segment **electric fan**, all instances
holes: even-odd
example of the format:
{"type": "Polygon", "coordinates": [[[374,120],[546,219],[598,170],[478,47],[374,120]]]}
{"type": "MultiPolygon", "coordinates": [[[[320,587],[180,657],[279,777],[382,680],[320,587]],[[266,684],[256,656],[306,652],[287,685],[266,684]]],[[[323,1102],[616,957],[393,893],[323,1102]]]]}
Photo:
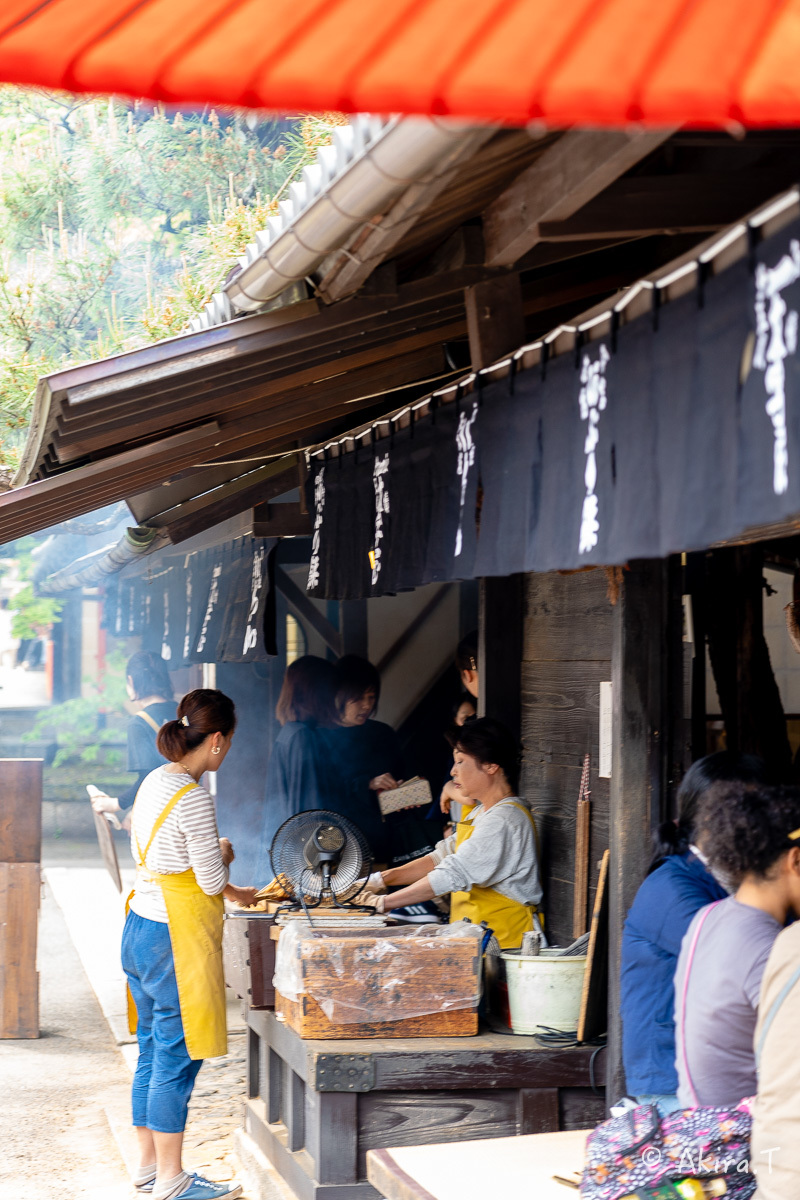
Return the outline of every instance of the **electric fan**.
{"type": "Polygon", "coordinates": [[[372,857],[366,838],[358,827],[340,814],[325,810],[310,810],[292,816],[283,823],[274,836],[270,853],[273,870],[276,878],[294,903],[293,907],[301,907],[308,916],[308,907],[317,907],[324,903],[337,908],[361,908],[348,902],[362,890],[364,879],[371,871],[372,857]]]}

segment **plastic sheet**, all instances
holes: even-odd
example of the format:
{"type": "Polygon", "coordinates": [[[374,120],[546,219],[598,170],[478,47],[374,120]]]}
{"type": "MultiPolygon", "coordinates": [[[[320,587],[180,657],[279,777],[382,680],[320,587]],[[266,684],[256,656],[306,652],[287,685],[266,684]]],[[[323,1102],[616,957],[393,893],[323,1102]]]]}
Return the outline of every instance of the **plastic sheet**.
{"type": "Polygon", "coordinates": [[[462,922],[451,925],[391,928],[366,932],[355,930],[318,931],[296,921],[283,929],[277,948],[274,986],[287,999],[297,1003],[303,995],[311,995],[331,1022],[347,1024],[386,1022],[460,1009],[477,1008],[481,991],[481,942],[485,931],[479,926],[462,922]]]}

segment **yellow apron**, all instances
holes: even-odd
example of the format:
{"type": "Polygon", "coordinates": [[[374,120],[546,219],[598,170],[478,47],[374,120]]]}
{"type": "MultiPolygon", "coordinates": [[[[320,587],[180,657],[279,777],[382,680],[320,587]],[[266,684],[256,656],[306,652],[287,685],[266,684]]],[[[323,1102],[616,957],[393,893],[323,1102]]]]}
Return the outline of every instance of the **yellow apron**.
{"type": "MultiPolygon", "coordinates": [[[[226,1005],[222,958],[222,933],[224,906],[222,895],[209,896],[199,887],[193,869],[176,874],[156,874],[145,869],[144,862],[156,835],[181,798],[195,787],[194,783],[178,789],[154,823],[144,854],[136,838],[138,876],[161,887],[167,911],[181,1015],[188,1054],[191,1060],[218,1057],[227,1053],[226,1005]]],[[[129,1032],[136,1033],[137,1016],[134,1001],[128,988],[129,1032]]],[[[131,892],[126,905],[126,913],[130,905],[131,892]]]]}
{"type": "MultiPolygon", "coordinates": [[[[494,889],[473,884],[469,892],[458,891],[451,894],[451,924],[466,917],[476,924],[485,921],[494,932],[502,949],[515,949],[521,945],[523,933],[533,929],[535,908],[521,903],[503,895],[494,889]]],[[[474,809],[456,826],[456,849],[470,838],[475,830],[472,819],[474,809]]],[[[529,809],[525,805],[514,802],[514,806],[524,812],[529,818],[536,834],[535,823],[529,809]]]]}

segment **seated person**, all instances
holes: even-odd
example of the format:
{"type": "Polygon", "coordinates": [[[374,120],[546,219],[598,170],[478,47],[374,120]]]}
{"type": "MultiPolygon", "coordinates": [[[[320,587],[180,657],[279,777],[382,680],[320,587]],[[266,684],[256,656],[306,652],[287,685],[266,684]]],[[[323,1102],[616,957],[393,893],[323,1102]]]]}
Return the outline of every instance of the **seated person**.
{"type": "Polygon", "coordinates": [[[524,933],[536,927],[535,914],[542,896],[533,816],[527,804],[517,796],[520,745],[507,728],[488,717],[467,721],[447,736],[455,754],[452,775],[462,797],[476,805],[452,836],[438,843],[433,851],[403,866],[377,873],[369,880],[374,890],[401,884],[399,892],[377,898],[378,911],[389,911],[447,894],[451,895],[451,923],[467,917],[475,923],[488,922],[503,949],[519,948],[524,933]]]}
{"type": "MultiPolygon", "coordinates": [[[[754,1106],[751,1146],[751,1167],[759,1184],[755,1200],[782,1200],[786,1197],[800,1195],[800,1059],[790,1050],[794,1046],[800,1015],[800,922],[796,922],[779,934],[768,959],[763,976],[755,1038],[758,1089],[754,1106]]],[[[788,834],[792,845],[788,861],[792,875],[791,884],[796,891],[800,887],[800,828],[788,834]]]]}
{"type": "Polygon", "coordinates": [[[790,833],[800,828],[800,789],[731,783],[717,783],[702,800],[697,830],[712,869],[737,882],[735,894],[702,909],[694,918],[683,941],[675,978],[675,997],[678,1097],[681,1107],[734,1107],[757,1091],[754,1039],[762,977],[769,954],[790,913],[800,915],[800,878],[797,872],[797,857],[790,833]]]}
{"type": "Polygon", "coordinates": [[[728,895],[728,889],[710,872],[697,829],[698,806],[709,788],[718,781],[766,782],[764,763],[754,756],[722,752],[704,757],[692,764],[680,785],[677,800],[678,818],[660,826],[653,862],[635,898],[624,925],[621,953],[621,1010],[623,1034],[623,1054],[627,1091],[641,1102],[657,1103],[662,1116],[678,1108],[674,1021],[674,975],[683,938],[695,914],[706,905],[728,895]]]}

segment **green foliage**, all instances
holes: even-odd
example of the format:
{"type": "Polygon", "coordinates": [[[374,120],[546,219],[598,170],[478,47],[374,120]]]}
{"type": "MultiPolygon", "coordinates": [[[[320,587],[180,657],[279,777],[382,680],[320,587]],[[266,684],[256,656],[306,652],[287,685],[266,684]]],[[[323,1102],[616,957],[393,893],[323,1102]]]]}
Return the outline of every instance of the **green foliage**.
{"type": "Polygon", "coordinates": [[[344,120],[334,114],[293,120],[260,120],[253,114],[213,111],[168,114],[161,106],[0,86],[0,467],[15,467],[27,427],[39,377],[69,364],[122,352],[180,332],[220,286],[228,270],[276,208],[282,190],[331,136],[331,125],[344,120]]]}
{"type": "Polygon", "coordinates": [[[32,582],[28,584],[18,592],[13,601],[13,613],[11,630],[13,638],[30,639],[43,635],[58,618],[63,608],[63,603],[53,598],[35,596],[32,582]]]}
{"type": "Polygon", "coordinates": [[[125,689],[125,655],[120,649],[107,656],[105,673],[101,685],[93,688],[91,695],[72,699],[42,710],[31,730],[23,736],[26,741],[46,741],[53,738],[57,741],[58,749],[51,765],[52,770],[75,763],[116,770],[125,765],[125,754],[118,748],[120,742],[125,740],[126,713],[123,706],[127,696],[125,689]]]}

